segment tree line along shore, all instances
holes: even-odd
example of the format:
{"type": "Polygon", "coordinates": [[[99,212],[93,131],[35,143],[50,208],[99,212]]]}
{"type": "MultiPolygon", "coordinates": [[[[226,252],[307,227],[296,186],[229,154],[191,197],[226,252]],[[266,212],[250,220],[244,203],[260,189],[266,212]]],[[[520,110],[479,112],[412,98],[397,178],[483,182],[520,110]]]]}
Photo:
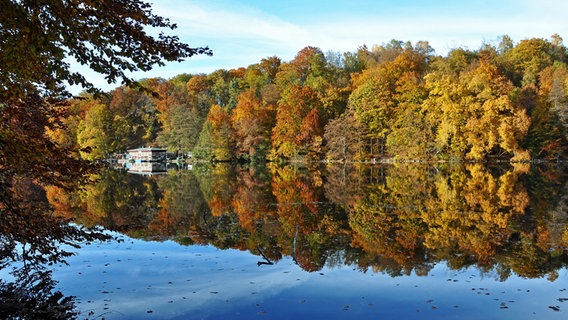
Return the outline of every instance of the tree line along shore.
{"type": "Polygon", "coordinates": [[[94,96],[85,93],[72,100],[68,114],[62,119],[66,129],[49,130],[48,134],[56,143],[74,150],[84,159],[99,159],[140,146],[161,146],[182,156],[191,153],[193,161],[336,161],[359,162],[418,161],[563,161],[568,147],[568,51],[558,34],[549,39],[533,38],[514,43],[508,36],[502,36],[493,44],[484,44],[477,50],[455,48],[443,56],[437,55],[427,42],[412,43],[395,40],[370,48],[363,46],[352,52],[323,52],[318,48],[309,46],[299,51],[291,62],[272,56],[246,67],[228,70],[220,69],[208,74],[181,74],[170,79],[153,78],[140,80],[137,87],[121,86],[104,95],[94,96]]]}

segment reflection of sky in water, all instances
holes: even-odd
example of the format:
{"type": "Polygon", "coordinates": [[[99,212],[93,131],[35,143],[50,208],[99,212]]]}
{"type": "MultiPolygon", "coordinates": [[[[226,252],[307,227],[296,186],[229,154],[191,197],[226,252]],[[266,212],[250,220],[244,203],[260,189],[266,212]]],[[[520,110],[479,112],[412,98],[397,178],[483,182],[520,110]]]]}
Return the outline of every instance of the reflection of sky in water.
{"type": "Polygon", "coordinates": [[[425,277],[409,276],[393,277],[371,272],[363,273],[347,266],[310,273],[303,271],[288,257],[273,265],[256,265],[262,258],[249,253],[235,250],[222,250],[209,246],[181,246],[173,242],[146,242],[127,238],[125,242],[96,244],[83,248],[80,254],[68,260],[70,266],[58,267],[53,278],[60,281],[58,287],[64,294],[77,296],[78,306],[85,316],[92,311],[90,318],[121,319],[248,319],[252,318],[279,319],[301,318],[330,319],[362,318],[387,319],[565,319],[568,312],[568,274],[567,270],[560,270],[558,279],[553,282],[543,279],[523,279],[513,276],[505,282],[499,282],[489,275],[482,276],[475,268],[453,271],[440,263],[425,277]],[[561,311],[554,311],[548,306],[559,306],[561,311]]]}

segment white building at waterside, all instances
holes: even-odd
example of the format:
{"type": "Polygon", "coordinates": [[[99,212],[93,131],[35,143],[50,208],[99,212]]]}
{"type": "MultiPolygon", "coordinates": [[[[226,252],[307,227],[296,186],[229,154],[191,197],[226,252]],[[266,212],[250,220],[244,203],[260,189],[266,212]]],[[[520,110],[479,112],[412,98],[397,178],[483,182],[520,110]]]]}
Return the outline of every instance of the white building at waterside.
{"type": "Polygon", "coordinates": [[[128,154],[130,159],[136,162],[142,162],[167,161],[167,150],[163,148],[147,147],[142,148],[132,149],[128,150],[128,154]]]}

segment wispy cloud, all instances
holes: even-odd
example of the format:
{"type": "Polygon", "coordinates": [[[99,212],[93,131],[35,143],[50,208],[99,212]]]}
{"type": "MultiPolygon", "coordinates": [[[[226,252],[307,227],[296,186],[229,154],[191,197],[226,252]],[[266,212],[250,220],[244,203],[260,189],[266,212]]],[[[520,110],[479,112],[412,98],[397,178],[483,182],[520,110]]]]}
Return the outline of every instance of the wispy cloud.
{"type": "MultiPolygon", "coordinates": [[[[224,48],[246,47],[244,54],[249,55],[256,52],[268,55],[285,53],[284,59],[289,59],[291,54],[308,45],[318,46],[328,50],[348,51],[355,50],[360,44],[375,45],[394,39],[415,41],[420,40],[429,41],[440,54],[446,52],[449,46],[458,46],[479,47],[483,41],[490,41],[503,34],[508,34],[517,40],[532,36],[547,37],[556,32],[565,32],[565,18],[557,11],[566,12],[568,5],[561,1],[545,0],[538,5],[533,1],[526,0],[521,2],[515,2],[514,6],[500,8],[495,5],[485,9],[481,6],[485,1],[476,1],[479,5],[463,8],[468,11],[459,12],[459,6],[450,11],[442,7],[437,9],[433,3],[425,12],[418,9],[410,11],[401,11],[396,15],[391,11],[383,10],[379,7],[370,7],[367,13],[361,15],[339,14],[322,5],[322,10],[302,21],[284,16],[278,16],[247,6],[227,6],[227,3],[174,1],[176,5],[158,6],[158,12],[177,22],[180,26],[179,30],[188,40],[205,41],[214,48],[218,48],[216,53],[221,56],[225,55],[224,48]]],[[[241,52],[228,50],[235,59],[245,61],[238,57],[241,52]]]]}
{"type": "Polygon", "coordinates": [[[184,2],[174,8],[157,6],[157,12],[176,22],[180,27],[176,32],[188,36],[209,39],[214,42],[225,41],[229,42],[244,41],[251,41],[284,46],[293,45],[299,41],[308,40],[308,35],[305,29],[301,26],[251,8],[242,8],[236,12],[229,8],[184,2]]]}

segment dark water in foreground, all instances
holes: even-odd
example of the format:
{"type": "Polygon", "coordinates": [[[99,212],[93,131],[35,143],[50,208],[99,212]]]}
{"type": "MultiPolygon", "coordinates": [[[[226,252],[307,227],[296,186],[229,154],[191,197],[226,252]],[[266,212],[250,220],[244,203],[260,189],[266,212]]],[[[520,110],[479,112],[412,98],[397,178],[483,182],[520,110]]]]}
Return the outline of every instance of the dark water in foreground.
{"type": "MultiPolygon", "coordinates": [[[[568,186],[564,168],[522,165],[489,167],[470,163],[462,166],[404,165],[395,166],[303,168],[299,167],[239,168],[223,165],[164,171],[160,167],[150,177],[115,169],[103,172],[97,182],[74,194],[63,193],[56,188],[46,189],[48,198],[59,214],[86,226],[102,225],[120,240],[86,245],[64,265],[56,266],[52,275],[57,289],[67,296],[73,296],[81,318],[100,319],[288,319],[292,318],[347,319],[566,319],[568,310],[568,186]]],[[[5,269],[0,275],[8,277],[5,269]]]]}

